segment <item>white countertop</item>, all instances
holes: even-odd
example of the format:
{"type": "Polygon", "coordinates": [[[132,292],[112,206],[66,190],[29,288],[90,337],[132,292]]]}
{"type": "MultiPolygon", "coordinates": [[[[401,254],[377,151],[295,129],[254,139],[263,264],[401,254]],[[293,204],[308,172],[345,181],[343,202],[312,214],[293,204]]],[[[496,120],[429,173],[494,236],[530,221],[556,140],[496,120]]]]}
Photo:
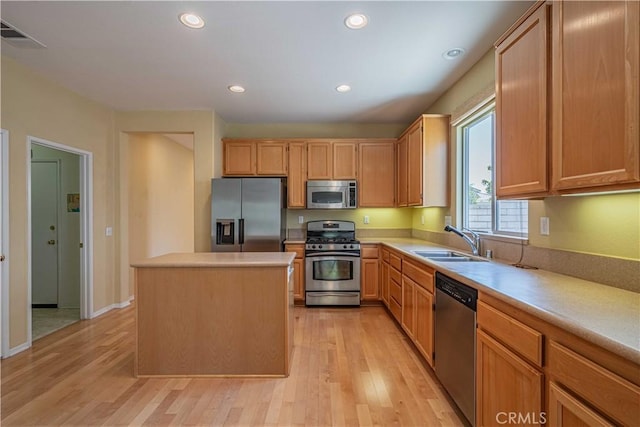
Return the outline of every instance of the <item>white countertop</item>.
{"type": "Polygon", "coordinates": [[[188,267],[207,267],[211,268],[234,267],[268,267],[287,266],[291,264],[295,257],[295,253],[291,252],[235,252],[221,253],[203,252],[201,253],[172,253],[138,261],[131,264],[132,267],[167,267],[171,268],[188,267]]]}
{"type": "Polygon", "coordinates": [[[423,240],[410,238],[360,238],[361,243],[382,243],[434,268],[447,275],[480,291],[504,301],[547,322],[557,325],[581,338],[598,345],[636,363],[640,363],[640,294],[564,275],[542,270],[521,269],[495,261],[487,262],[436,262],[416,255],[411,251],[420,250],[452,250],[423,240]]]}

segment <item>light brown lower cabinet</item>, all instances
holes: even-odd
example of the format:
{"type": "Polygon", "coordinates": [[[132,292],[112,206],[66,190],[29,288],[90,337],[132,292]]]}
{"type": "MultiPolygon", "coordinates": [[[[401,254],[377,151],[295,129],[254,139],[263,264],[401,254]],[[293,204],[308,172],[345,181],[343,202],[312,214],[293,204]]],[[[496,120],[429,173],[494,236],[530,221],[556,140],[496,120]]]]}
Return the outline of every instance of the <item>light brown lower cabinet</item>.
{"type": "MultiPolygon", "coordinates": [[[[547,361],[550,380],[550,390],[549,409],[553,420],[550,420],[551,425],[581,425],[566,422],[575,419],[610,419],[614,421],[613,425],[617,424],[629,426],[635,426],[640,425],[640,387],[612,372],[584,356],[555,341],[551,341],[548,346],[547,361]],[[560,402],[554,402],[550,392],[553,387],[556,398],[560,402]]],[[[640,379],[640,369],[635,369],[636,380],[640,379]]],[[[612,425],[595,423],[585,425],[612,425]]]]}
{"type": "Polygon", "coordinates": [[[433,294],[418,284],[414,287],[415,309],[415,317],[414,340],[415,345],[431,367],[433,365],[433,344],[434,340],[433,327],[433,294]]]}
{"type": "Polygon", "coordinates": [[[539,425],[544,424],[543,389],[544,374],[534,368],[522,359],[482,330],[477,329],[477,406],[476,426],[492,426],[509,423],[509,417],[521,417],[518,425],[526,424],[521,421],[526,417],[528,425],[539,425]]]}
{"type": "Polygon", "coordinates": [[[304,290],[305,275],[304,244],[285,244],[285,251],[290,252],[296,252],[296,257],[293,262],[294,272],[294,301],[297,303],[304,303],[305,297],[305,288],[304,290]]]}
{"type": "Polygon", "coordinates": [[[381,299],[383,303],[386,307],[389,307],[389,270],[390,266],[389,266],[388,262],[380,261],[380,275],[381,295],[381,299]]]}
{"type": "Polygon", "coordinates": [[[570,393],[566,391],[559,385],[552,381],[549,384],[548,399],[547,426],[554,427],[587,426],[598,427],[613,427],[614,425],[601,416],[584,403],[570,393]]]}
{"type": "Polygon", "coordinates": [[[409,278],[403,275],[402,280],[402,314],[401,321],[402,327],[410,338],[414,340],[415,314],[415,309],[414,290],[417,285],[409,278]]]}
{"type": "Polygon", "coordinates": [[[380,301],[379,288],[379,249],[377,244],[361,244],[361,301],[380,301]]]}

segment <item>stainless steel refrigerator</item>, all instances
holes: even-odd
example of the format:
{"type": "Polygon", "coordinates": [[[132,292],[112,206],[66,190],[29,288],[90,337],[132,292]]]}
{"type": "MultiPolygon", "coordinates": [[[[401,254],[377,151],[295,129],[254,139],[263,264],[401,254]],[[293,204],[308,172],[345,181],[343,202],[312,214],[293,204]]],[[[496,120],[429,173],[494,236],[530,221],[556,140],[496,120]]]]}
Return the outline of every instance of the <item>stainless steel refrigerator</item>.
{"type": "Polygon", "coordinates": [[[282,252],[285,238],[286,218],[286,180],[282,178],[213,178],[212,182],[211,205],[212,218],[211,223],[211,243],[213,252],[282,252]]]}

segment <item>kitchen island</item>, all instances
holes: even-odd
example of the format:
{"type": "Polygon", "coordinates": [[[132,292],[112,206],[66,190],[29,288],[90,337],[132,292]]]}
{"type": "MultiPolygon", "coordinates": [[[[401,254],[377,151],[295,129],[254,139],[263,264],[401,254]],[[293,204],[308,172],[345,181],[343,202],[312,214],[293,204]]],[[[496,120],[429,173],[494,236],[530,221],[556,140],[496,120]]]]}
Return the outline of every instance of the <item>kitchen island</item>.
{"type": "Polygon", "coordinates": [[[177,253],[160,256],[133,263],[135,274],[136,344],[134,372],[137,377],[228,376],[288,376],[293,345],[293,284],[291,278],[293,253],[245,253],[177,253]]]}

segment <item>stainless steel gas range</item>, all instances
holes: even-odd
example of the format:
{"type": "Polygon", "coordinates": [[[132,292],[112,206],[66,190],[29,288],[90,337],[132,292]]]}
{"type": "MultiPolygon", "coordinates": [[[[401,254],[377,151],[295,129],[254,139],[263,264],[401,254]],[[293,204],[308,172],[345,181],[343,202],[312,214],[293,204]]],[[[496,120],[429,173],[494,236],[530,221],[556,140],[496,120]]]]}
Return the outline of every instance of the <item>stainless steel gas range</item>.
{"type": "Polygon", "coordinates": [[[305,300],[307,306],[336,305],[360,306],[360,243],[355,238],[355,223],[350,221],[309,221],[307,225],[307,237],[305,249],[306,270],[305,285],[305,300]]]}

